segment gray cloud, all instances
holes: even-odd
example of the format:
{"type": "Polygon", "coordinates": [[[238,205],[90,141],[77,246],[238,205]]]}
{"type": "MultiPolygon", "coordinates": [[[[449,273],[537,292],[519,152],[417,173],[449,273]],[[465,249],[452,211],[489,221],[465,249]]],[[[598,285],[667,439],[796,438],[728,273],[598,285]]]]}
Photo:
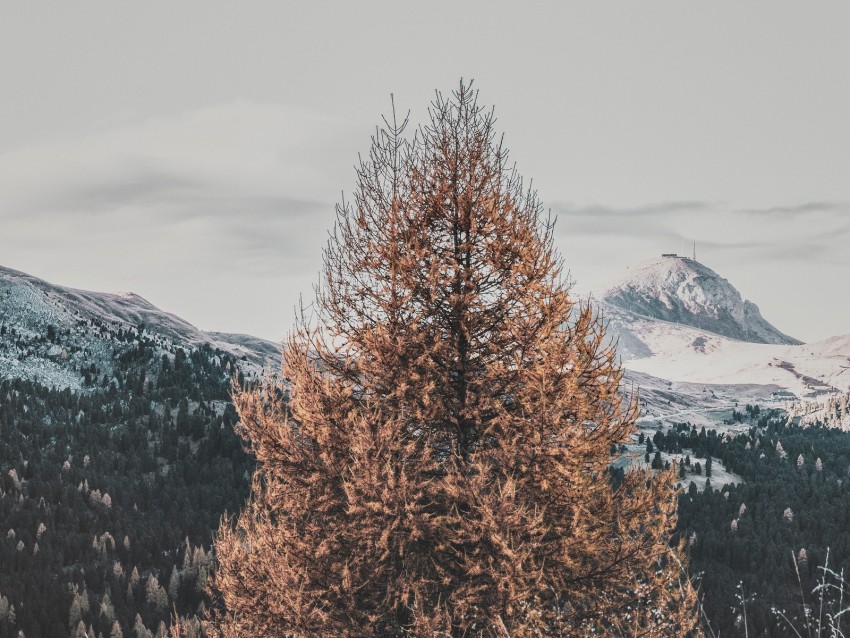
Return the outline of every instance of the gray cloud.
{"type": "Polygon", "coordinates": [[[246,212],[231,217],[230,221],[223,226],[221,236],[222,240],[242,250],[251,252],[258,251],[286,251],[277,255],[289,258],[294,256],[311,257],[316,250],[315,244],[327,235],[325,210],[332,210],[332,206],[313,202],[292,201],[276,201],[273,211],[250,210],[251,202],[243,202],[246,212]]]}
{"type": "Polygon", "coordinates": [[[129,174],[117,176],[93,183],[78,185],[67,190],[53,193],[51,206],[42,204],[42,211],[53,206],[82,215],[97,215],[105,213],[112,213],[128,206],[155,206],[178,201],[191,201],[203,196],[212,186],[195,177],[184,176],[150,167],[141,167],[129,174]]]}
{"type": "Polygon", "coordinates": [[[268,318],[310,289],[333,213],[331,203],[354,184],[351,167],[395,93],[400,114],[413,107],[412,125],[422,121],[434,89],[451,90],[461,73],[475,75],[484,106],[492,105],[524,174],[534,177],[560,217],[556,240],[578,279],[612,276],[633,262],[680,248],[681,239],[697,239],[700,256],[720,273],[766,273],[782,287],[751,281],[749,297],[795,319],[788,332],[830,334],[850,315],[850,297],[835,289],[825,310],[811,282],[846,280],[847,268],[824,268],[823,261],[844,253],[850,208],[830,202],[850,202],[846,168],[850,154],[850,76],[846,72],[850,3],[834,2],[814,13],[803,3],[778,3],[765,30],[763,9],[754,3],[728,6],[650,3],[548,3],[534,11],[513,11],[505,1],[489,11],[494,17],[509,11],[511,19],[488,22],[494,38],[518,43],[503,57],[463,35],[481,22],[481,3],[457,3],[449,23],[440,11],[425,12],[415,21],[378,3],[339,3],[330,21],[323,3],[220,3],[213,12],[197,0],[163,18],[162,3],[134,3],[103,10],[89,0],[73,3],[23,3],[0,22],[0,73],[9,89],[0,101],[0,261],[58,282],[100,289],[138,289],[160,305],[208,326],[275,336],[277,325],[268,318]],[[445,45],[435,50],[433,33],[446,32],[445,45]],[[785,263],[798,242],[802,259],[785,263]],[[281,24],[300,25],[281,38],[281,24]],[[262,285],[249,280],[260,272],[262,285]]]}
{"type": "Polygon", "coordinates": [[[658,220],[646,218],[625,221],[619,219],[595,220],[591,218],[559,218],[555,229],[559,235],[578,235],[598,237],[611,236],[628,236],[636,238],[652,238],[662,241],[679,241],[681,237],[678,233],[669,230],[658,220]]]}
{"type": "Polygon", "coordinates": [[[726,251],[749,251],[760,250],[769,245],[765,242],[753,241],[713,241],[700,239],[697,244],[697,248],[701,250],[726,251]]]}
{"type": "Polygon", "coordinates": [[[596,237],[614,236],[627,237],[652,243],[656,247],[678,248],[682,239],[688,238],[680,229],[689,220],[715,211],[714,205],[708,202],[694,201],[663,202],[631,207],[614,207],[600,204],[581,206],[566,204],[558,204],[551,209],[557,216],[557,229],[560,235],[575,234],[596,237]]]}
{"type": "Polygon", "coordinates": [[[602,205],[593,205],[579,206],[567,203],[555,203],[551,209],[560,216],[577,217],[592,217],[596,219],[617,219],[639,217],[664,217],[684,213],[709,210],[714,206],[712,203],[700,201],[674,201],[670,202],[663,202],[635,207],[613,207],[602,205]]]}
{"type": "Polygon", "coordinates": [[[827,241],[818,241],[810,239],[800,241],[790,242],[776,246],[763,246],[756,255],[760,259],[770,262],[793,262],[810,266],[817,264],[832,266],[846,266],[850,261],[850,256],[844,248],[827,241]]]}
{"type": "MultiPolygon", "coordinates": [[[[200,233],[208,243],[224,248],[235,258],[240,251],[252,255],[262,251],[273,263],[280,261],[275,257],[302,258],[314,250],[314,236],[325,232],[326,218],[332,219],[333,204],[273,194],[241,194],[227,184],[215,183],[200,176],[190,177],[145,166],[132,174],[125,174],[51,193],[50,198],[17,216],[16,228],[21,229],[44,225],[44,219],[72,219],[79,230],[97,234],[156,228],[156,232],[148,241],[161,245],[174,238],[200,233]]],[[[6,215],[6,221],[11,222],[14,216],[6,215]]]]}
{"type": "Polygon", "coordinates": [[[776,206],[764,208],[757,208],[739,209],[739,212],[744,214],[769,216],[774,215],[790,217],[797,217],[814,213],[829,212],[850,212],[850,206],[841,203],[820,201],[814,201],[796,205],[776,206]]]}
{"type": "Polygon", "coordinates": [[[843,222],[831,227],[815,232],[813,236],[826,241],[834,241],[839,238],[844,238],[850,236],[850,221],[843,222]]]}

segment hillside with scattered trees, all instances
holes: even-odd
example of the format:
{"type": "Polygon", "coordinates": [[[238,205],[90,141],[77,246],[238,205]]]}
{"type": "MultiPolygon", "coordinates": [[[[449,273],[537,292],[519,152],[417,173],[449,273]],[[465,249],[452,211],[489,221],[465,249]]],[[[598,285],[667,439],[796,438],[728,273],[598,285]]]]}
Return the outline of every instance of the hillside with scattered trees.
{"type": "MultiPolygon", "coordinates": [[[[252,465],[233,429],[237,417],[230,401],[232,379],[241,375],[234,357],[206,346],[193,349],[163,346],[163,341],[136,329],[119,329],[106,336],[113,347],[108,367],[102,363],[80,366],[81,390],[51,388],[30,380],[10,379],[0,383],[0,637],[133,636],[163,635],[174,612],[193,616],[206,600],[205,588],[212,564],[211,535],[224,511],[238,512],[247,492],[252,465]]],[[[62,342],[55,328],[47,327],[39,340],[62,342]]]]}
{"type": "MultiPolygon", "coordinates": [[[[659,451],[686,454],[693,465],[713,457],[744,481],[723,486],[705,475],[688,474],[680,500],[678,530],[689,549],[692,571],[699,574],[705,612],[716,635],[744,635],[744,613],[739,594],[747,600],[746,622],[749,636],[781,637],[797,635],[790,624],[806,636],[804,600],[810,611],[821,604],[818,593],[812,593],[823,575],[821,568],[827,565],[839,573],[850,566],[850,432],[816,426],[803,428],[790,423],[787,414],[775,409],[763,411],[754,405],[737,413],[740,420],[751,425],[749,431],[735,436],[697,429],[684,423],[652,438],[659,451]],[[704,490],[698,490],[696,480],[706,485],[704,490]]],[[[838,590],[829,589],[823,609],[833,614],[839,609],[838,590]]],[[[837,625],[846,633],[850,622],[840,617],[837,625]]]]}
{"type": "MultiPolygon", "coordinates": [[[[544,636],[836,638],[850,632],[845,573],[850,567],[850,395],[834,396],[790,409],[738,404],[718,430],[681,422],[665,430],[638,432],[639,398],[623,387],[623,370],[602,316],[574,296],[554,240],[554,222],[509,162],[492,111],[482,107],[469,84],[447,97],[438,94],[416,135],[405,134],[407,122],[388,117],[358,169],[355,196],[339,205],[315,301],[285,341],[282,374],[267,376],[260,367],[277,356],[274,344],[242,335],[208,334],[132,295],[108,295],[61,288],[8,269],[0,269],[0,638],[178,638],[264,636],[515,638],[544,636]]],[[[670,406],[672,381],[652,390],[670,406]]],[[[683,394],[676,415],[692,413],[683,394]]],[[[641,293],[641,308],[657,305],[641,293]]]]}

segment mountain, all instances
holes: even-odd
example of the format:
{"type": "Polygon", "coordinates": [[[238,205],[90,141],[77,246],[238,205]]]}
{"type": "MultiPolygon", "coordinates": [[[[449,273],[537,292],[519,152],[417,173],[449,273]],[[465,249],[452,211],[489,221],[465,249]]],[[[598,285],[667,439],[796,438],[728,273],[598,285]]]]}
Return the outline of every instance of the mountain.
{"type": "Polygon", "coordinates": [[[598,297],[603,303],[632,315],[688,326],[737,340],[756,343],[792,345],[801,342],[781,332],[763,318],[757,306],[743,298],[735,287],[711,269],[693,259],[675,256],[666,256],[641,263],[628,269],[624,277],[604,288],[598,297]]]}
{"type": "Polygon", "coordinates": [[[679,500],[678,534],[688,539],[691,570],[701,574],[702,609],[716,635],[743,635],[739,601],[734,598],[742,583],[754,594],[748,605],[751,636],[799,636],[805,634],[781,620],[770,610],[792,610],[786,617],[805,617],[800,598],[789,584],[799,577],[801,590],[814,591],[819,575],[804,563],[795,573],[790,561],[770,558],[799,554],[801,546],[809,566],[848,565],[850,553],[836,549],[850,537],[850,525],[831,514],[848,509],[847,475],[850,441],[850,334],[803,345],[778,330],[726,280],[696,261],[671,256],[635,266],[624,277],[594,295],[624,366],[625,391],[639,401],[639,437],[624,446],[612,466],[617,472],[631,465],[661,467],[670,462],[687,494],[679,500]],[[811,525],[809,521],[826,521],[825,525],[811,525]]]}
{"type": "Polygon", "coordinates": [[[179,317],[161,310],[143,298],[133,293],[100,293],[62,287],[18,271],[0,267],[0,378],[20,378],[34,380],[49,386],[80,389],[84,382],[82,370],[86,367],[110,368],[118,344],[124,344],[143,333],[161,352],[172,351],[179,346],[190,350],[205,346],[244,362],[243,372],[257,375],[278,365],[281,346],[265,340],[244,335],[202,331],[179,317]]]}
{"type": "MultiPolygon", "coordinates": [[[[255,375],[279,364],[278,345],[254,337],[206,332],[134,295],[87,292],[56,286],[20,272],[0,269],[0,638],[24,635],[49,637],[166,635],[172,616],[199,616],[210,603],[204,591],[214,560],[211,542],[222,515],[240,510],[248,496],[253,464],[234,428],[239,418],[230,399],[232,378],[255,375]]],[[[650,442],[660,459],[683,462],[678,472],[689,494],[680,501],[679,534],[688,538],[694,569],[704,574],[705,604],[713,623],[732,636],[739,624],[730,610],[737,581],[757,573],[761,599],[791,608],[787,597],[778,597],[789,567],[778,560],[760,560],[748,567],[742,556],[780,556],[805,545],[818,565],[814,549],[846,541],[846,529],[805,524],[791,534],[764,534],[790,525],[781,514],[791,502],[798,521],[829,520],[830,512],[847,510],[847,491],[835,488],[846,477],[849,439],[819,428],[785,427],[778,411],[746,405],[770,401],[774,392],[789,388],[800,395],[834,391],[850,382],[850,335],[806,345],[744,341],[704,328],[707,318],[719,318],[710,326],[729,333],[746,328],[753,339],[785,337],[758,315],[719,310],[738,307],[734,292],[693,276],[684,286],[647,275],[657,283],[642,288],[622,282],[602,305],[625,362],[627,387],[639,388],[641,434],[612,465],[612,479],[630,463],[648,459],[650,442]],[[714,459],[711,479],[718,491],[708,488],[709,459],[714,459]]],[[[848,395],[817,396],[798,416],[799,421],[847,425],[848,395]]],[[[759,621],[773,617],[763,609],[759,621]]]]}
{"type": "Polygon", "coordinates": [[[57,286],[18,271],[0,268],[0,559],[0,638],[23,635],[56,638],[104,635],[164,635],[174,612],[189,617],[209,602],[203,589],[211,567],[213,534],[225,512],[239,511],[248,495],[253,463],[234,427],[239,419],[231,399],[232,382],[251,384],[266,371],[274,372],[280,363],[279,345],[254,337],[202,331],[174,315],[163,311],[137,295],[90,292],[57,286]]]}
{"type": "Polygon", "coordinates": [[[850,386],[850,336],[832,338],[811,344],[791,345],[760,344],[740,341],[685,326],[677,326],[660,321],[640,320],[629,325],[629,337],[638,341],[650,353],[644,356],[633,356],[623,363],[628,370],[683,383],[715,385],[735,384],[757,386],[771,386],[774,391],[785,390],[800,398],[815,396],[847,390],[850,386]]]}
{"type": "Polygon", "coordinates": [[[669,255],[630,267],[625,276],[606,286],[594,296],[599,310],[608,324],[608,334],[617,341],[618,353],[626,369],[626,380],[640,387],[647,418],[687,414],[694,418],[711,411],[717,416],[724,405],[728,412],[738,402],[763,402],[787,392],[799,398],[811,398],[847,390],[850,386],[850,336],[838,336],[817,343],[805,344],[781,332],[763,317],[754,303],[745,300],[733,285],[710,268],[692,259],[669,255]]]}

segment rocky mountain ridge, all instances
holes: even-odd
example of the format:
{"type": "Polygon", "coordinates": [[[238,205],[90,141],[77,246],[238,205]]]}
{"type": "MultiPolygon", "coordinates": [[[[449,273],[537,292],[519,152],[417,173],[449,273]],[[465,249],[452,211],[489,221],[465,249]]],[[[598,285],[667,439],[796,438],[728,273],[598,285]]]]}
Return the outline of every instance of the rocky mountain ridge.
{"type": "MultiPolygon", "coordinates": [[[[688,326],[737,340],[754,343],[800,345],[800,341],[782,333],[764,318],[755,304],[743,298],[733,285],[710,268],[693,259],[670,255],[646,261],[629,268],[623,277],[604,288],[598,297],[606,306],[637,316],[688,326]]],[[[615,311],[614,316],[623,316],[615,311]]]]}
{"type": "Polygon", "coordinates": [[[22,272],[0,267],[0,378],[19,378],[33,380],[50,387],[78,389],[84,386],[84,369],[93,366],[102,371],[111,369],[111,363],[122,346],[143,333],[164,353],[173,353],[177,347],[192,350],[206,345],[213,351],[219,351],[241,361],[244,372],[259,375],[264,370],[275,371],[280,359],[279,345],[251,336],[202,331],[175,315],[161,310],[140,296],[132,293],[102,293],[74,289],[52,284],[22,272]]]}
{"type": "MultiPolygon", "coordinates": [[[[659,381],[687,390],[669,395],[679,399],[679,408],[687,404],[707,407],[714,401],[703,401],[703,397],[724,396],[730,405],[736,401],[806,398],[819,397],[850,389],[850,335],[838,336],[807,345],[781,332],[762,316],[755,304],[745,300],[730,282],[708,267],[692,259],[676,256],[666,256],[644,262],[629,269],[623,277],[601,289],[593,298],[607,323],[609,336],[617,342],[618,353],[626,370],[626,378],[647,389],[659,387],[659,381]],[[705,387],[705,392],[692,392],[698,386],[705,387]]],[[[664,395],[652,390],[645,394],[650,401],[664,395]]],[[[664,412],[656,399],[656,413],[664,412]]]]}

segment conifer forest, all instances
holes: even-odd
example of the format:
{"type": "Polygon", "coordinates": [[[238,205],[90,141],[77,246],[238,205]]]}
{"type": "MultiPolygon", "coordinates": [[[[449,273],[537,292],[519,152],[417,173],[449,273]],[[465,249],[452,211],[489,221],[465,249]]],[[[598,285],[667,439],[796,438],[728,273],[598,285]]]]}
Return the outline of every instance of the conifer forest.
{"type": "Polygon", "coordinates": [[[850,633],[850,398],[846,390],[845,337],[807,345],[779,331],[725,279],[695,257],[668,253],[640,265],[597,297],[578,292],[570,277],[571,255],[560,250],[555,218],[510,156],[493,109],[480,102],[476,84],[462,80],[452,92],[437,92],[419,124],[393,103],[355,167],[353,190],[340,199],[321,254],[320,278],[279,345],[244,335],[204,332],[132,294],[87,293],[0,267],[0,638],[521,638],[605,636],[621,638],[839,638],[850,633]],[[704,383],[691,365],[706,366],[704,383]]]}

